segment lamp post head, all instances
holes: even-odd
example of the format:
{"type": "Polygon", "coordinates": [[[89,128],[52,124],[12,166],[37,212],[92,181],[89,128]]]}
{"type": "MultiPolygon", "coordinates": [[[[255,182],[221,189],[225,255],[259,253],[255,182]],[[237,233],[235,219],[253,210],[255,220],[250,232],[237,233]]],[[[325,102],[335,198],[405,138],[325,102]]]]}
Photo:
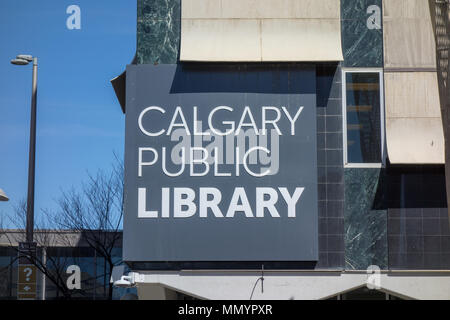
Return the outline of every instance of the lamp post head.
{"type": "Polygon", "coordinates": [[[9,199],[6,195],[2,189],[0,189],[0,201],[9,201],[9,199]]]}
{"type": "Polygon", "coordinates": [[[26,65],[33,61],[33,57],[32,55],[28,55],[20,54],[22,55],[17,55],[16,59],[11,60],[11,63],[15,65],[26,65]]]}
{"type": "Polygon", "coordinates": [[[15,58],[18,59],[25,60],[29,62],[32,62],[33,60],[33,56],[31,55],[25,55],[21,54],[23,55],[19,55],[15,58]]]}
{"type": "Polygon", "coordinates": [[[11,64],[16,65],[28,65],[29,63],[29,61],[22,59],[13,59],[12,61],[11,59],[11,64]]]}

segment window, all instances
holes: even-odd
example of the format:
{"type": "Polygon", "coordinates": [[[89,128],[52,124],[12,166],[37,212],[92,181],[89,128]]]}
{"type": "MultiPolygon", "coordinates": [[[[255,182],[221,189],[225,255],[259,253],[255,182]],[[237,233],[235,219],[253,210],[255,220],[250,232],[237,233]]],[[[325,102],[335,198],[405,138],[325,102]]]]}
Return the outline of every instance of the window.
{"type": "Polygon", "coordinates": [[[375,167],[380,166],[384,161],[383,153],[384,141],[384,136],[383,132],[384,126],[383,93],[382,70],[343,70],[343,113],[344,129],[343,133],[344,139],[344,165],[348,166],[375,167]]]}

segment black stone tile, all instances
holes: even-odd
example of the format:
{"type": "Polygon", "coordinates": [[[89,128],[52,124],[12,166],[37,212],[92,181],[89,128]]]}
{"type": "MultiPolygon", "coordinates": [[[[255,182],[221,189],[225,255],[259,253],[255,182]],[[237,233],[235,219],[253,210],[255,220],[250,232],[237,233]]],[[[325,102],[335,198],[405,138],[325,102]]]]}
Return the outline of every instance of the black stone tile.
{"type": "Polygon", "coordinates": [[[450,229],[449,222],[448,218],[442,218],[440,219],[441,235],[450,235],[450,229]]]}
{"type": "Polygon", "coordinates": [[[450,253],[450,236],[442,236],[441,239],[441,249],[443,253],[450,253]]]}
{"type": "Polygon", "coordinates": [[[328,264],[330,268],[343,268],[344,266],[344,252],[329,252],[328,255],[328,264]]]}
{"type": "Polygon", "coordinates": [[[418,208],[409,208],[407,209],[401,209],[404,217],[409,218],[422,218],[422,209],[418,208]]]}
{"type": "Polygon", "coordinates": [[[344,215],[344,201],[328,201],[327,204],[327,217],[343,217],[344,215]]]}
{"type": "Polygon", "coordinates": [[[394,253],[404,253],[406,250],[406,238],[403,236],[395,235],[397,236],[388,236],[388,248],[389,252],[394,253]]]}
{"type": "Polygon", "coordinates": [[[323,184],[327,183],[327,168],[325,167],[318,167],[318,183],[322,183],[323,184]]]}
{"type": "Polygon", "coordinates": [[[449,213],[447,208],[442,208],[438,209],[440,210],[440,217],[443,218],[447,218],[449,217],[449,213]]]}
{"type": "Polygon", "coordinates": [[[424,253],[424,268],[427,269],[440,269],[441,267],[441,255],[436,253],[432,253],[430,254],[426,253],[425,255],[424,253]]]}
{"type": "MultiPolygon", "coordinates": [[[[319,235],[319,252],[323,252],[328,251],[327,235],[319,235]]],[[[320,258],[319,259],[320,261],[320,258]]]]}
{"type": "Polygon", "coordinates": [[[328,268],[328,253],[326,252],[319,252],[319,258],[318,262],[316,266],[316,269],[323,269],[328,268]]]}
{"type": "Polygon", "coordinates": [[[401,209],[395,208],[389,208],[388,211],[388,218],[400,218],[401,216],[401,209]]]}
{"type": "Polygon", "coordinates": [[[329,235],[328,238],[328,250],[334,252],[340,251],[344,251],[344,236],[342,235],[329,235]]]}
{"type": "Polygon", "coordinates": [[[317,148],[318,150],[322,150],[326,149],[326,134],[324,133],[317,133],[317,148]]]}
{"type": "Polygon", "coordinates": [[[325,116],[326,114],[326,110],[325,106],[320,106],[318,105],[317,109],[316,107],[316,112],[318,116],[325,116]]]}
{"type": "Polygon", "coordinates": [[[326,184],[318,184],[318,199],[319,201],[323,200],[327,200],[327,191],[326,184]]]}
{"type": "Polygon", "coordinates": [[[424,249],[424,240],[422,236],[406,236],[406,251],[408,254],[411,253],[423,253],[424,249]]]}
{"type": "Polygon", "coordinates": [[[396,218],[389,218],[388,221],[387,225],[388,227],[388,234],[391,235],[397,235],[401,234],[401,224],[404,220],[396,218]]]}
{"type": "Polygon", "coordinates": [[[337,99],[341,99],[342,97],[342,85],[338,83],[334,82],[333,82],[330,89],[328,97],[330,98],[337,99]]]}
{"type": "Polygon", "coordinates": [[[388,256],[388,264],[390,269],[403,269],[407,268],[407,255],[403,253],[392,253],[390,252],[388,256]]]}
{"type": "Polygon", "coordinates": [[[328,218],[327,221],[328,235],[340,235],[344,234],[344,219],[342,218],[328,218]]]}
{"type": "Polygon", "coordinates": [[[441,250],[441,237],[439,236],[424,236],[424,250],[426,254],[429,253],[439,253],[441,250]]]}
{"type": "Polygon", "coordinates": [[[344,169],[340,167],[327,167],[326,172],[327,177],[327,181],[328,183],[332,183],[343,184],[344,182],[344,169]]]}
{"type": "Polygon", "coordinates": [[[325,148],[328,149],[342,149],[343,147],[343,139],[342,134],[332,133],[326,133],[325,142],[325,148]]]}
{"type": "Polygon", "coordinates": [[[318,150],[317,153],[318,154],[317,163],[318,166],[326,166],[327,159],[327,155],[325,150],[318,150]]]}
{"type": "Polygon", "coordinates": [[[329,166],[336,166],[343,167],[343,151],[341,150],[327,150],[326,153],[326,165],[329,166]]]}
{"type": "Polygon", "coordinates": [[[441,257],[441,268],[446,269],[446,270],[450,269],[450,254],[442,254],[441,257]]]}
{"type": "Polygon", "coordinates": [[[342,116],[326,116],[326,121],[325,119],[326,125],[325,123],[327,133],[336,132],[342,132],[342,116]]]}
{"type": "Polygon", "coordinates": [[[319,225],[318,229],[319,231],[319,235],[327,235],[328,231],[327,224],[327,218],[319,218],[319,225]]]}
{"type": "Polygon", "coordinates": [[[409,235],[422,235],[423,233],[422,219],[418,218],[408,218],[406,219],[405,220],[405,226],[406,234],[409,235]]]}
{"type": "Polygon", "coordinates": [[[429,219],[423,219],[423,231],[424,235],[440,235],[440,219],[431,218],[429,219]]]}
{"type": "Polygon", "coordinates": [[[439,218],[440,216],[440,209],[438,208],[426,208],[422,209],[422,214],[423,218],[439,218]]]}
{"type": "Polygon", "coordinates": [[[421,269],[424,268],[424,255],[422,254],[416,253],[418,254],[407,254],[406,256],[406,260],[407,268],[417,269],[421,269]]]}
{"type": "Polygon", "coordinates": [[[342,184],[328,184],[326,185],[327,191],[327,199],[330,200],[344,200],[344,185],[342,184]]]}
{"type": "Polygon", "coordinates": [[[328,115],[338,115],[342,116],[342,100],[340,99],[329,99],[326,106],[325,110],[325,114],[328,115]]]}
{"type": "Polygon", "coordinates": [[[318,213],[319,217],[327,217],[327,201],[318,201],[318,213]]]}
{"type": "Polygon", "coordinates": [[[325,132],[325,116],[317,116],[317,131],[318,133],[322,133],[325,132]]]}
{"type": "Polygon", "coordinates": [[[330,70],[325,70],[320,66],[316,66],[316,79],[317,101],[317,106],[326,106],[327,101],[331,97],[339,98],[336,91],[336,85],[333,84],[334,72],[330,70]]]}

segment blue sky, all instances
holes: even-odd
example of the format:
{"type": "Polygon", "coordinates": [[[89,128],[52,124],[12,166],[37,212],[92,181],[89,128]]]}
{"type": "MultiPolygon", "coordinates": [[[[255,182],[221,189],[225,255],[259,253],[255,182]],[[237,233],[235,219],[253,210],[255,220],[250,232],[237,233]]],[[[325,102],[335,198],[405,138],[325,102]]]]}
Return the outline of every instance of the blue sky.
{"type": "Polygon", "coordinates": [[[41,208],[54,209],[56,198],[60,195],[61,189],[78,188],[88,172],[95,172],[100,168],[109,169],[115,152],[122,157],[124,146],[124,118],[109,81],[123,71],[133,58],[136,46],[136,1],[124,0],[21,0],[0,0],[0,7],[0,152],[0,186],[10,198],[10,202],[0,202],[0,214],[7,214],[19,200],[26,199],[28,159],[31,81],[32,66],[12,66],[9,61],[20,53],[33,55],[39,57],[36,174],[36,214],[41,208]],[[66,26],[68,15],[65,10],[71,5],[78,5],[81,10],[81,30],[69,30],[66,26]]]}

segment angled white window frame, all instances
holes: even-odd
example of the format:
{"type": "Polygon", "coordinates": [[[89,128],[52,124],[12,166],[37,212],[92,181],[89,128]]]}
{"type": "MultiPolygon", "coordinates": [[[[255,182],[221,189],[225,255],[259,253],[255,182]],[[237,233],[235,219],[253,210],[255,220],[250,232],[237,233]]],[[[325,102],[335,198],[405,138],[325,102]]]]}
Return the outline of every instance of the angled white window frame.
{"type": "Polygon", "coordinates": [[[384,88],[384,72],[383,68],[342,68],[341,71],[342,106],[343,136],[343,160],[344,168],[383,168],[386,164],[386,145],[385,136],[386,138],[385,129],[385,106],[384,99],[385,95],[384,88]],[[380,142],[381,150],[380,149],[381,157],[381,163],[348,163],[347,136],[347,100],[346,91],[347,87],[346,78],[346,73],[379,73],[380,95],[380,130],[381,138],[380,142]]]}

